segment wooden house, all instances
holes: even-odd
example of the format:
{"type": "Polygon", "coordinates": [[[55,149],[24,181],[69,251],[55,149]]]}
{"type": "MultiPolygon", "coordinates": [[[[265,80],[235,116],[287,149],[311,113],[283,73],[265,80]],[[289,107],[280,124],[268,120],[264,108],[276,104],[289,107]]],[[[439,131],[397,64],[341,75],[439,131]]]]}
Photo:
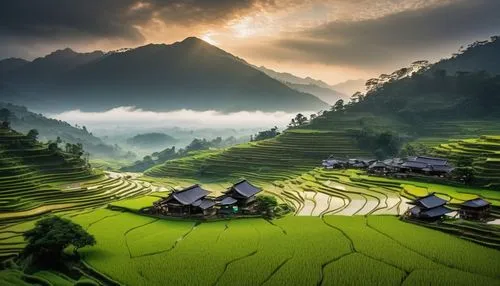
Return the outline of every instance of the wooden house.
{"type": "Polygon", "coordinates": [[[368,168],[368,173],[381,175],[385,175],[398,172],[400,170],[400,166],[394,165],[388,162],[385,162],[388,160],[385,161],[377,161],[371,164],[368,168]]]}
{"type": "Polygon", "coordinates": [[[440,166],[445,166],[449,165],[447,159],[434,157],[424,156],[416,156],[414,157],[409,157],[408,160],[427,164],[427,165],[440,166]]]}
{"type": "Polygon", "coordinates": [[[422,173],[426,172],[423,170],[426,168],[428,168],[428,164],[422,162],[412,161],[407,161],[402,164],[402,167],[406,168],[409,171],[417,173],[422,173]]]}
{"type": "Polygon", "coordinates": [[[322,161],[322,165],[323,167],[328,169],[339,168],[345,168],[347,164],[345,161],[339,159],[329,158],[327,159],[322,161]]]}
{"type": "Polygon", "coordinates": [[[347,161],[347,165],[352,168],[361,169],[366,169],[372,164],[377,161],[373,159],[350,159],[347,161]]]}
{"type": "Polygon", "coordinates": [[[447,176],[455,169],[451,166],[450,166],[447,160],[442,158],[438,158],[425,156],[417,156],[415,157],[408,157],[406,162],[404,162],[401,166],[412,172],[419,173],[436,176],[447,176]]]}
{"type": "Polygon", "coordinates": [[[453,211],[449,209],[444,205],[448,202],[447,201],[438,197],[433,193],[423,197],[421,197],[408,204],[415,205],[411,208],[406,213],[410,218],[414,218],[426,220],[437,220],[441,218],[446,214],[453,211]]]}
{"type": "Polygon", "coordinates": [[[255,211],[254,207],[254,203],[257,195],[261,190],[247,181],[248,180],[243,180],[233,185],[221,196],[216,199],[219,207],[219,214],[225,215],[223,214],[246,213],[251,213],[255,211]]]}
{"type": "Polygon", "coordinates": [[[215,200],[206,197],[210,193],[198,185],[193,185],[180,191],[175,191],[167,197],[154,203],[154,209],[156,213],[164,215],[177,216],[206,216],[215,214],[215,200]]]}
{"type": "Polygon", "coordinates": [[[460,217],[464,219],[479,220],[489,217],[490,208],[491,204],[487,201],[480,198],[470,200],[466,201],[461,204],[459,212],[460,217]]]}

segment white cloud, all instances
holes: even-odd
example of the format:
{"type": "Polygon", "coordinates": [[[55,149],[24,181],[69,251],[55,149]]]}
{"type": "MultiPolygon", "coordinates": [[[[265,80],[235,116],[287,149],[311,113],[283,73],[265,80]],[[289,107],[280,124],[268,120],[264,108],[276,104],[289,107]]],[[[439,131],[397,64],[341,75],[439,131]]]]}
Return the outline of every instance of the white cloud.
{"type": "MultiPolygon", "coordinates": [[[[130,128],[144,127],[148,129],[155,128],[167,128],[171,127],[192,128],[235,128],[239,129],[250,128],[268,128],[274,126],[285,127],[296,114],[281,112],[263,112],[259,111],[251,112],[246,111],[231,113],[223,113],[216,111],[196,111],[183,109],[181,110],[165,112],[159,112],[147,111],[133,107],[119,107],[103,112],[85,112],[78,110],[67,111],[62,113],[47,115],[50,117],[76,124],[98,129],[116,127],[132,127],[130,128]]],[[[308,116],[314,112],[303,112],[303,114],[308,116]]]]}

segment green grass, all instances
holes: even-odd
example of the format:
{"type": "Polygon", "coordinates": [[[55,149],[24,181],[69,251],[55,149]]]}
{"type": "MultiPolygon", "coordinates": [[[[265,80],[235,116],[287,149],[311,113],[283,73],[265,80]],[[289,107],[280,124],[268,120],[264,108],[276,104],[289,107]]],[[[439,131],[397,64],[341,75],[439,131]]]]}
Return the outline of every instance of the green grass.
{"type": "Polygon", "coordinates": [[[23,279],[23,273],[19,271],[13,270],[2,270],[4,271],[0,271],[0,283],[1,285],[5,285],[28,286],[33,284],[29,283],[23,279]]]}
{"type": "Polygon", "coordinates": [[[150,207],[152,206],[154,202],[158,201],[160,198],[157,196],[144,196],[142,197],[134,198],[130,199],[122,200],[110,203],[109,205],[113,207],[116,207],[125,209],[133,211],[139,211],[144,208],[146,207],[150,207]]]}
{"type": "Polygon", "coordinates": [[[75,222],[88,226],[88,231],[96,236],[98,245],[80,250],[84,260],[97,270],[122,283],[130,285],[162,285],[167,281],[172,285],[235,285],[318,285],[344,284],[353,285],[395,285],[403,282],[409,285],[423,281],[431,281],[426,274],[442,284],[450,284],[462,278],[466,281],[474,280],[490,285],[499,284],[500,252],[436,231],[405,223],[392,216],[347,217],[343,216],[313,217],[288,217],[270,222],[260,219],[248,219],[195,224],[191,222],[159,220],[127,213],[99,210],[98,212],[72,217],[75,222]]]}
{"type": "Polygon", "coordinates": [[[75,282],[71,279],[67,277],[61,276],[61,274],[57,274],[53,272],[45,271],[39,271],[35,273],[34,272],[34,276],[39,277],[47,281],[52,285],[57,286],[73,286],[75,282]]]}
{"type": "Polygon", "coordinates": [[[93,168],[97,168],[103,170],[118,170],[123,167],[128,166],[133,162],[129,160],[115,160],[107,158],[108,159],[92,158],[90,160],[90,164],[91,164],[93,168]]]}

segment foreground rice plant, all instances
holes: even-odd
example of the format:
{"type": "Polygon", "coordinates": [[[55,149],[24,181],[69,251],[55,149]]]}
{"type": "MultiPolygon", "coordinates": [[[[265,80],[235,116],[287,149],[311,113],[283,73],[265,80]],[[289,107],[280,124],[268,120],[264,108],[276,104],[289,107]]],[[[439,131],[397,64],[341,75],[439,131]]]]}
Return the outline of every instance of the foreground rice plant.
{"type": "Polygon", "coordinates": [[[496,251],[436,231],[405,223],[392,216],[345,217],[341,216],[315,217],[288,217],[269,222],[262,219],[245,219],[196,224],[188,221],[169,221],[107,210],[98,211],[74,216],[74,220],[87,226],[90,233],[94,234],[98,242],[97,246],[81,250],[86,262],[100,272],[122,283],[129,285],[164,285],[167,280],[169,285],[328,285],[336,284],[365,285],[429,284],[437,281],[441,284],[451,284],[463,281],[475,281],[490,285],[499,284],[500,253],[496,251]]]}

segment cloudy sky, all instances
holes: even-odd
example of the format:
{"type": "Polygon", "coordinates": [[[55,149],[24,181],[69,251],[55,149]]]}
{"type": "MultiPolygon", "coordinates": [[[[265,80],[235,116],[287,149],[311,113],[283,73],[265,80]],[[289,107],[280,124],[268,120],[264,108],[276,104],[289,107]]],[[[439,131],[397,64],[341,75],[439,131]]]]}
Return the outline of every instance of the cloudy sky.
{"type": "Polygon", "coordinates": [[[134,47],[150,43],[170,43],[181,40],[189,36],[197,36],[255,64],[304,76],[310,76],[334,83],[349,79],[366,78],[390,71],[420,59],[436,60],[448,56],[462,46],[476,40],[481,40],[500,34],[500,0],[183,0],[9,0],[0,2],[0,58],[19,57],[30,59],[44,55],[58,48],[70,47],[77,51],[110,50],[126,47],[134,47]]]}

